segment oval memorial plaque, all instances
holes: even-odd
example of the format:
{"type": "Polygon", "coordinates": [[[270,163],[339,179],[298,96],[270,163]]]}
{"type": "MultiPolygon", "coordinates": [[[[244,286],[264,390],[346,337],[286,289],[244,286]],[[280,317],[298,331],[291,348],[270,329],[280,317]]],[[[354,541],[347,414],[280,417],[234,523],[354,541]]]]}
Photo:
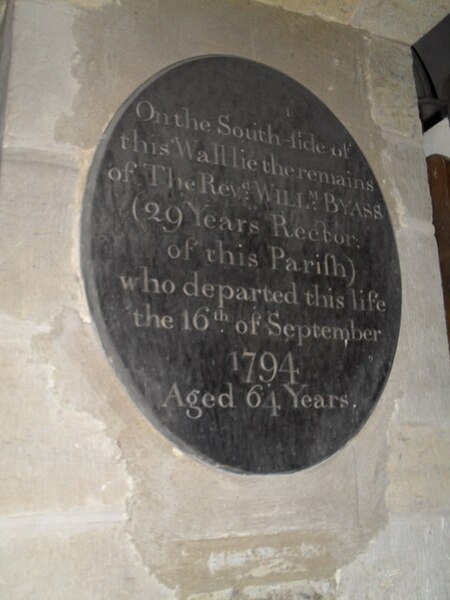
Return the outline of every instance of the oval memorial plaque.
{"type": "Polygon", "coordinates": [[[210,462],[243,473],[280,473],[306,468],[332,455],[354,436],[367,419],[383,389],[393,361],[399,330],[401,299],[399,262],[389,215],[371,168],[350,134],[326,106],[300,84],[271,68],[236,57],[210,56],[179,63],[148,81],[121,107],[105,134],[91,168],[85,199],[82,232],[82,262],[89,302],[106,351],[128,390],[147,417],[178,446],[210,462]]]}

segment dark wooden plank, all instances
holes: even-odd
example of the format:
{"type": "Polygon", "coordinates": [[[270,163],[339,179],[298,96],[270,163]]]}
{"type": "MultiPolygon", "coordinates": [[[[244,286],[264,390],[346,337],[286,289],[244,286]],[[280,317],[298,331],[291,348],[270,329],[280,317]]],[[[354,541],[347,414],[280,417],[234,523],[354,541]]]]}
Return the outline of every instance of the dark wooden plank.
{"type": "Polygon", "coordinates": [[[449,346],[450,348],[450,160],[442,155],[431,155],[427,160],[429,181],[433,207],[433,221],[438,248],[444,298],[449,346]]]}

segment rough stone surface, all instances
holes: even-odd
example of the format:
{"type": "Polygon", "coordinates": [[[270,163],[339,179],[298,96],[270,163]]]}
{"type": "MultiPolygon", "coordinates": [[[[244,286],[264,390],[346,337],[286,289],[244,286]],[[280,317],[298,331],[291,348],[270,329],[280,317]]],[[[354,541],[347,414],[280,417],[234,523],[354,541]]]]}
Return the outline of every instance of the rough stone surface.
{"type": "Polygon", "coordinates": [[[366,552],[360,554],[354,562],[336,573],[337,585],[336,597],[340,600],[396,600],[405,598],[417,600],[424,600],[430,598],[447,599],[450,586],[448,548],[449,526],[448,515],[418,517],[410,515],[408,519],[401,516],[392,518],[386,527],[375,536],[366,552]]]}
{"type": "MultiPolygon", "coordinates": [[[[1,179],[1,385],[2,431],[0,525],[0,598],[17,599],[205,600],[254,599],[422,600],[447,598],[450,589],[448,555],[450,490],[448,393],[450,380],[437,255],[432,229],[409,54],[405,46],[318,17],[318,8],[302,3],[317,16],[307,16],[249,1],[133,0],[126,2],[17,0],[1,179]],[[79,265],[79,213],[90,161],[108,120],[134,88],[163,67],[185,57],[219,51],[259,60],[298,79],[330,107],[354,136],[374,170],[391,214],[398,243],[404,296],[399,347],[388,384],[372,417],[354,440],[326,462],[295,475],[242,477],[212,468],[180,452],[145,421],[118,380],[105,355],[87,309],[79,265]]],[[[404,9],[402,40],[427,21],[426,6],[437,16],[443,3],[404,2],[388,3],[386,35],[402,25],[392,19],[392,10],[404,9]]],[[[358,12],[352,3],[334,4],[348,11],[338,19],[382,19],[384,2],[365,3],[358,12]]]]}
{"type": "Polygon", "coordinates": [[[3,381],[5,396],[11,400],[3,405],[2,420],[4,447],[1,455],[2,487],[0,510],[6,514],[47,511],[92,506],[104,506],[106,511],[112,510],[123,518],[126,512],[125,501],[131,486],[117,443],[105,435],[104,424],[85,413],[78,411],[67,402],[62,405],[59,401],[54,366],[46,357],[45,338],[50,334],[46,330],[25,319],[18,320],[6,318],[2,318],[3,348],[6,359],[2,366],[9,374],[3,381]],[[16,467],[18,463],[22,466],[19,474],[16,467]]]}
{"type": "Polygon", "coordinates": [[[411,45],[423,36],[440,21],[446,17],[449,11],[449,5],[447,0],[398,0],[394,2],[390,0],[254,0],[259,2],[294,12],[310,15],[317,15],[324,19],[345,23],[350,23],[355,27],[361,28],[381,37],[385,37],[411,45]]]}
{"type": "MultiPolygon", "coordinates": [[[[97,11],[78,11],[73,23],[72,30],[78,49],[72,64],[72,73],[79,89],[71,110],[68,105],[61,118],[56,120],[56,138],[62,145],[71,144],[84,148],[94,148],[101,133],[116,110],[135,89],[147,79],[168,65],[192,56],[219,53],[237,54],[249,58],[254,58],[253,27],[254,14],[247,3],[235,3],[232,10],[223,2],[190,3],[185,10],[180,10],[179,0],[149,0],[145,2],[133,0],[125,7],[116,4],[106,5],[97,11]],[[111,73],[111,63],[115,72],[121,72],[121,78],[111,76],[105,77],[105,73],[111,73]],[[136,52],[136,39],[140,50],[136,52]],[[157,52],[153,51],[156,47],[161,49],[157,52]]],[[[38,8],[43,19],[55,7],[45,4],[38,8]]]]}
{"type": "Polygon", "coordinates": [[[301,13],[307,15],[311,15],[318,16],[324,19],[335,21],[342,23],[349,23],[360,5],[360,0],[258,0],[262,3],[282,8],[289,11],[301,13]]]}
{"type": "Polygon", "coordinates": [[[407,422],[440,425],[449,424],[448,394],[449,386],[449,357],[447,352],[436,350],[437,346],[444,342],[446,328],[442,323],[444,312],[440,273],[429,268],[430,263],[438,264],[437,247],[432,228],[425,232],[416,227],[403,229],[399,235],[400,260],[402,265],[403,293],[403,334],[398,356],[398,361],[405,375],[404,394],[396,399],[399,409],[398,418],[407,422]],[[415,358],[415,369],[409,369],[412,354],[415,358]]]}
{"type": "Polygon", "coordinates": [[[66,111],[70,111],[78,86],[77,81],[70,75],[72,66],[76,60],[76,47],[72,31],[73,18],[76,11],[68,4],[61,4],[53,8],[47,4],[40,2],[19,2],[15,4],[14,17],[14,29],[6,119],[4,143],[5,149],[14,148],[27,150],[30,154],[41,151],[46,151],[50,158],[66,159],[71,150],[70,144],[62,144],[54,139],[55,119],[66,111]]]}
{"type": "Polygon", "coordinates": [[[448,510],[450,503],[449,485],[450,481],[450,433],[449,428],[439,428],[421,424],[401,425],[397,424],[392,426],[389,433],[390,452],[387,474],[389,483],[386,492],[386,501],[390,512],[397,513],[405,513],[427,511],[448,510]]]}
{"type": "Polygon", "coordinates": [[[133,543],[128,537],[122,525],[102,524],[100,519],[91,523],[86,519],[66,514],[64,519],[44,515],[34,519],[23,519],[12,528],[10,523],[5,524],[0,521],[1,539],[0,546],[1,566],[0,597],[4,599],[27,600],[38,597],[48,600],[59,600],[63,598],[90,600],[151,598],[157,600],[172,600],[175,596],[173,591],[160,584],[142,563],[133,543]]]}
{"type": "Polygon", "coordinates": [[[2,267],[5,283],[0,301],[1,309],[12,316],[41,323],[47,321],[60,312],[61,306],[76,307],[83,292],[80,279],[72,267],[72,254],[76,254],[73,244],[73,231],[76,225],[76,208],[74,199],[78,174],[74,169],[52,165],[36,159],[36,152],[31,158],[28,153],[9,155],[6,150],[3,166],[3,177],[0,185],[1,193],[10,200],[0,223],[0,246],[4,262],[2,267]],[[14,244],[10,243],[12,232],[14,244]],[[49,232],[49,222],[52,226],[49,232]]]}
{"type": "Polygon", "coordinates": [[[224,590],[210,593],[203,593],[190,595],[186,600],[284,600],[332,600],[336,598],[334,581],[330,583],[326,582],[315,582],[301,581],[291,583],[263,586],[250,586],[242,588],[238,586],[224,590]]]}
{"type": "MultiPolygon", "coordinates": [[[[7,90],[9,71],[11,57],[12,35],[13,3],[7,4],[5,0],[0,0],[0,47],[1,51],[0,58],[0,85],[2,90],[7,90]]],[[[3,101],[0,107],[0,134],[3,139],[4,128],[5,102],[3,101]]],[[[0,160],[1,158],[1,147],[0,149],[0,160]]]]}
{"type": "Polygon", "coordinates": [[[395,201],[396,210],[399,221],[398,225],[420,229],[431,232],[432,207],[428,183],[426,165],[424,158],[423,144],[416,143],[401,136],[385,134],[383,147],[380,152],[382,167],[380,174],[395,201]],[[415,170],[415,177],[411,178],[411,172],[415,170]]]}
{"type": "Polygon", "coordinates": [[[253,32],[255,58],[259,61],[274,67],[295,78],[315,94],[346,124],[353,124],[368,129],[371,125],[370,107],[367,102],[367,82],[364,73],[364,60],[368,60],[365,39],[360,33],[337,24],[325,23],[317,18],[310,18],[272,9],[255,14],[255,26],[253,32]],[[272,46],[267,43],[268,31],[278,41],[272,46]],[[341,93],[342,89],[351,90],[351,102],[341,93]],[[297,56],[303,56],[306,60],[297,60],[297,56]],[[337,45],[340,50],[336,52],[337,45]]]}
{"type": "Polygon", "coordinates": [[[359,11],[355,15],[353,25],[369,30],[373,34],[399,41],[412,45],[449,14],[450,5],[447,0],[395,0],[361,0],[359,11]]]}
{"type": "Polygon", "coordinates": [[[382,129],[402,135],[410,139],[421,140],[421,128],[418,113],[417,99],[414,80],[412,73],[412,56],[409,48],[387,41],[376,40],[372,38],[367,38],[368,53],[366,73],[369,91],[369,101],[374,122],[379,125],[382,129]]]}

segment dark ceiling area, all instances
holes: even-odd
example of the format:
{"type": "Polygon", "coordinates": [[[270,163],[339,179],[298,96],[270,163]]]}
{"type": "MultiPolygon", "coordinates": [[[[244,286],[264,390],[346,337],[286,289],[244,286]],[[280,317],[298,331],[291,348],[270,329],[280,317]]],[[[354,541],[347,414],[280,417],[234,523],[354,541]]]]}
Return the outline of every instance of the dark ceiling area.
{"type": "Polygon", "coordinates": [[[424,132],[444,118],[449,116],[450,94],[450,14],[412,46],[414,71],[420,115],[424,132]]]}

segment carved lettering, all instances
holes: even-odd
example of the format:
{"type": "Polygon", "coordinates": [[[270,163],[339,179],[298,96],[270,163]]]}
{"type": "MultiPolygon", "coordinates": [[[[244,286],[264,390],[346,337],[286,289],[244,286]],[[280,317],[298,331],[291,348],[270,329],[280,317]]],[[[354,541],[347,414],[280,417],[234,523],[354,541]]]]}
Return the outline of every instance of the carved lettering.
{"type": "Polygon", "coordinates": [[[367,419],[377,399],[393,359],[400,318],[400,278],[395,242],[388,212],[376,180],[361,150],[337,118],[310,92],[281,73],[244,59],[216,56],[197,59],[176,65],[137,90],[111,124],[96,157],[86,194],[83,233],[83,267],[89,299],[109,356],[146,415],[184,447],[207,459],[240,472],[267,473],[296,470],[317,463],[342,447],[367,419]]]}

